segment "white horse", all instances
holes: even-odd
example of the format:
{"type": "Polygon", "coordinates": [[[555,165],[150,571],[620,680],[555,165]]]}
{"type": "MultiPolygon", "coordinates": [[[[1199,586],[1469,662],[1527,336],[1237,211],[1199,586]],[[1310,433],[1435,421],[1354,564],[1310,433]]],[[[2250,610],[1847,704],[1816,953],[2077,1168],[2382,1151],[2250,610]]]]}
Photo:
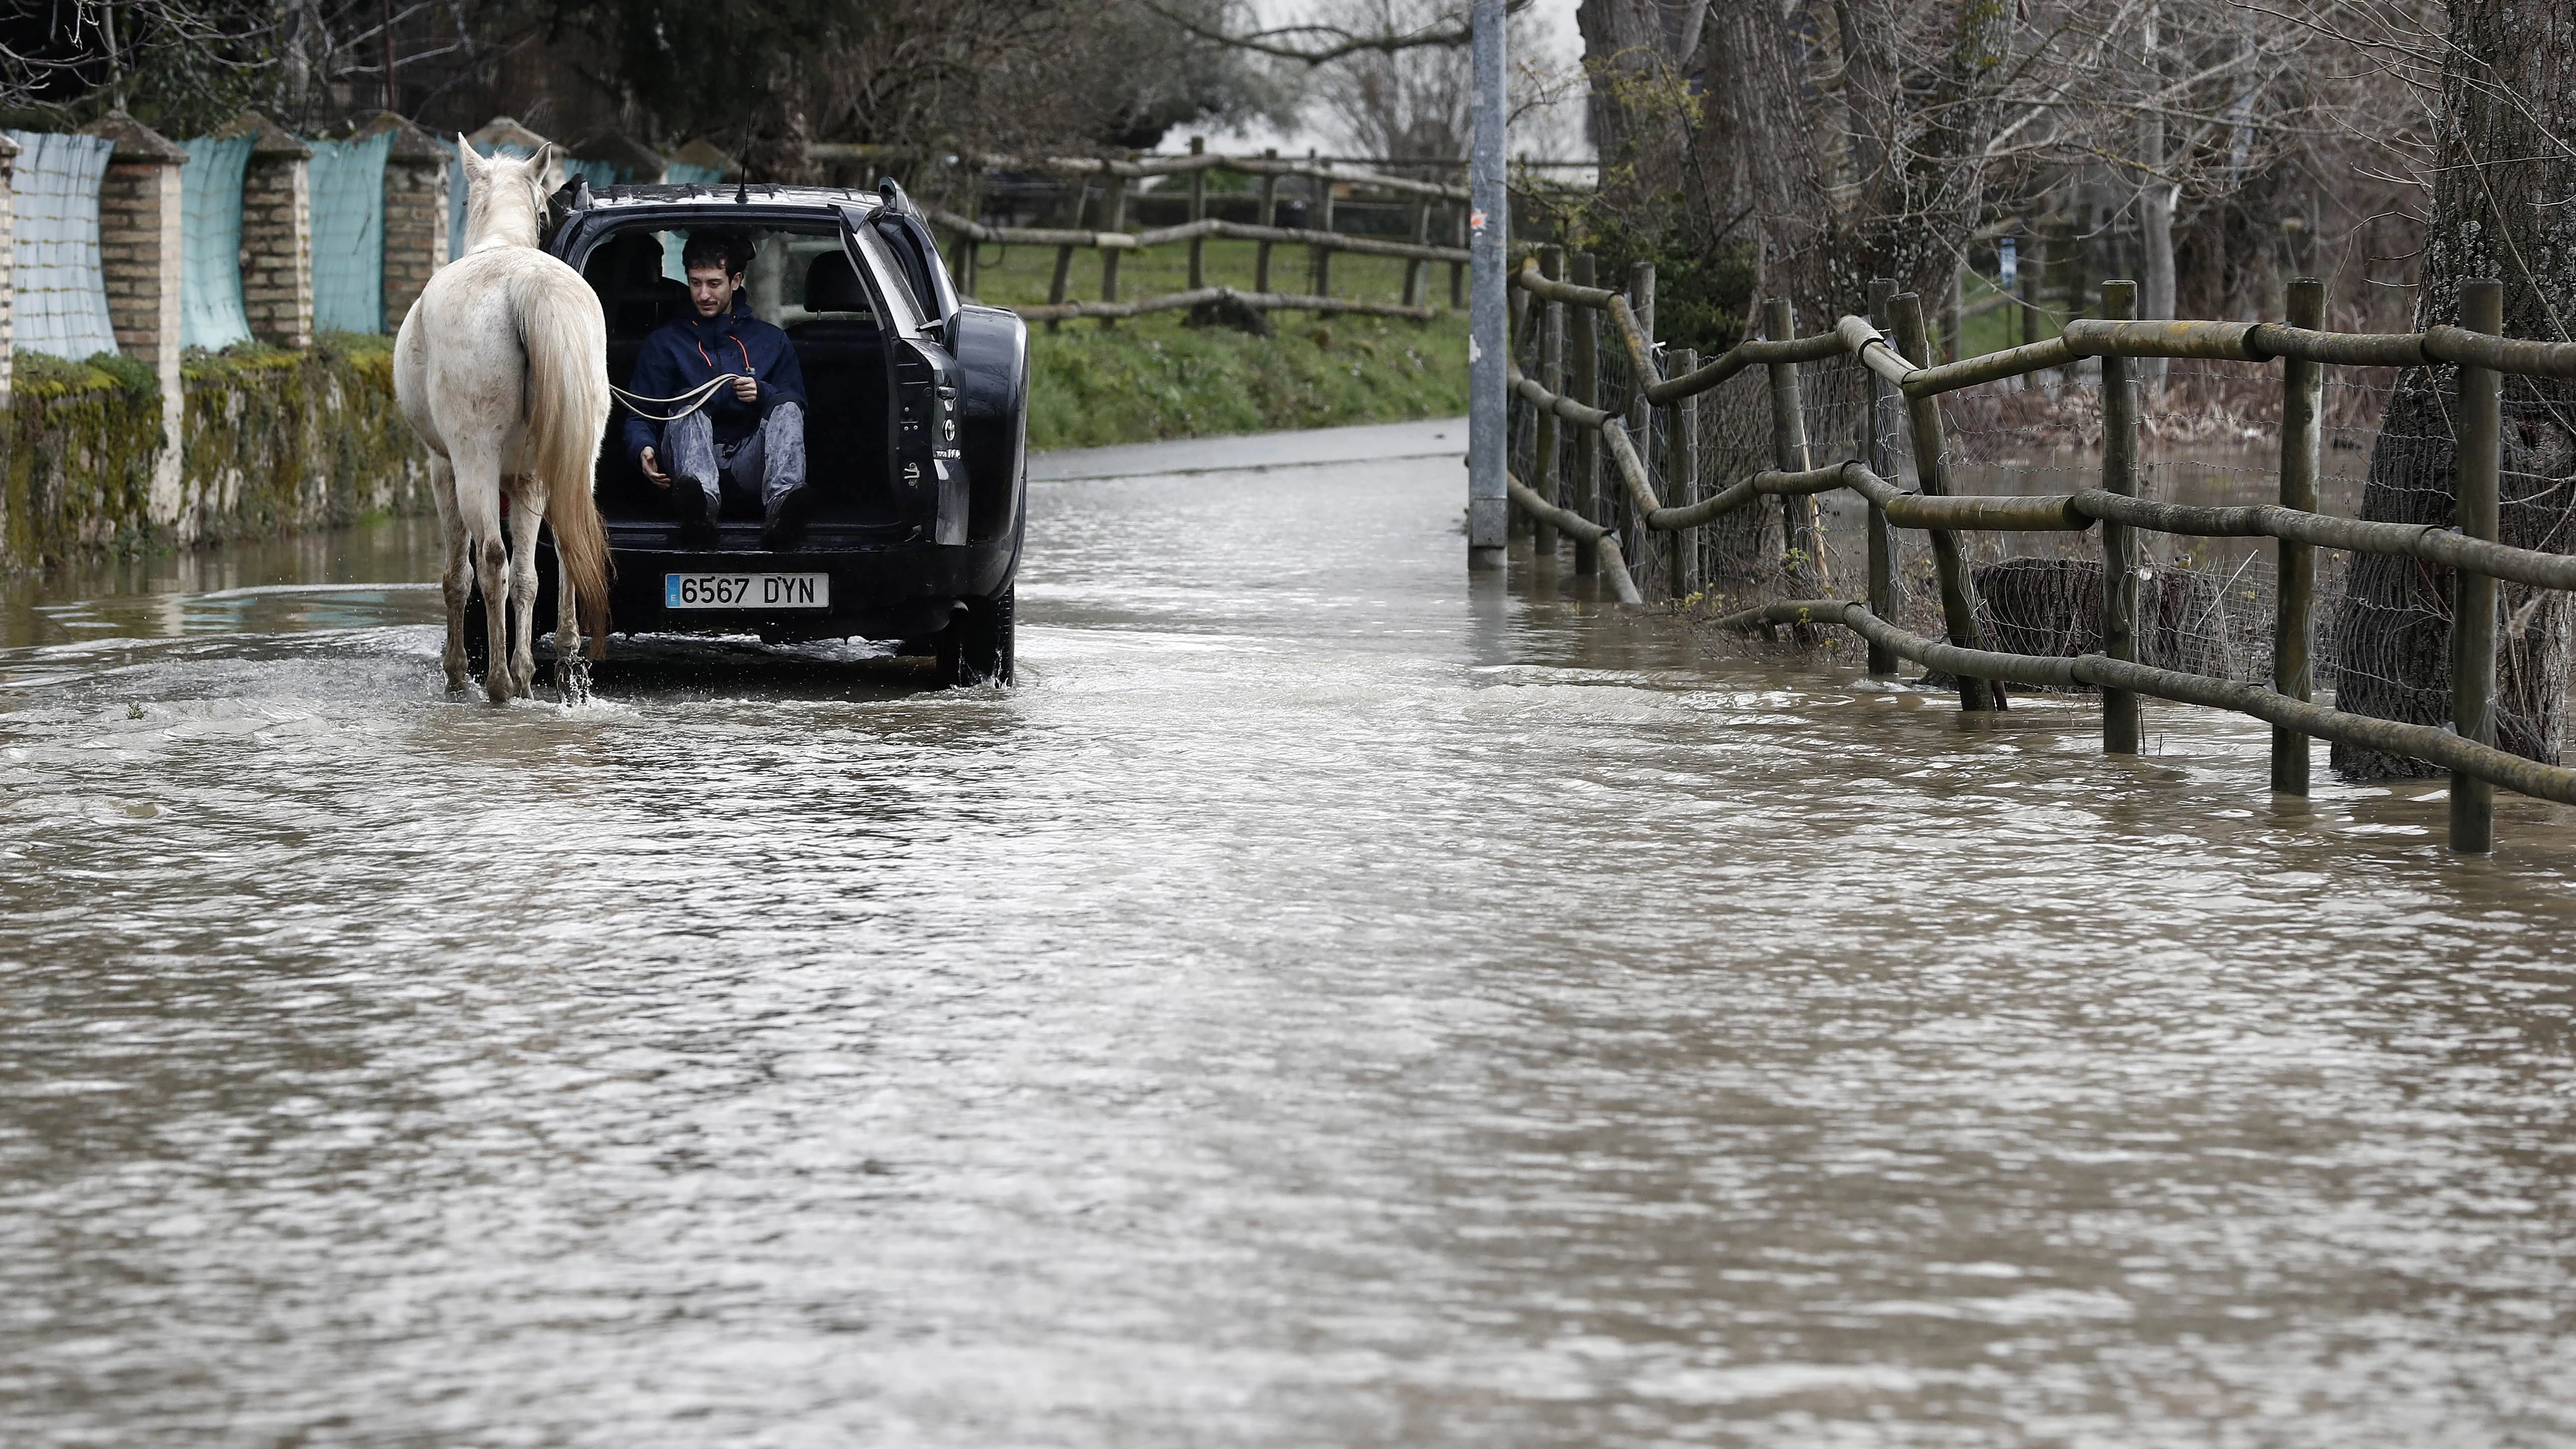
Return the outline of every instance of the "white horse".
{"type": "Polygon", "coordinates": [[[575,270],[538,248],[554,148],[524,160],[482,157],[458,138],[470,186],[465,253],[437,270],[401,325],[395,351],[395,390],[406,417],[432,454],[431,483],[443,533],[443,588],[448,617],[444,665],[450,691],[468,687],[463,610],[478,581],[485,603],[488,646],[487,695],[495,705],[531,692],[538,525],[551,520],[558,559],[557,681],[566,704],[578,700],[584,686],[583,633],[592,635],[591,660],[605,648],[609,551],[592,491],[594,462],[611,406],[603,312],[595,294],[575,270]],[[508,495],[509,549],[505,552],[501,500],[508,495]]]}

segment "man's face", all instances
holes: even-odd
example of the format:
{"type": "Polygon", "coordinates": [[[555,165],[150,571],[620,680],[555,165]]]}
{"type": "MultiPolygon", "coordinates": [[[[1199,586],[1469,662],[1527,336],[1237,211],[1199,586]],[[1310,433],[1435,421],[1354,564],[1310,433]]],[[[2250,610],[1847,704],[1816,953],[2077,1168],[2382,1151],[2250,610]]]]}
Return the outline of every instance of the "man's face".
{"type": "Polygon", "coordinates": [[[729,274],[720,263],[687,268],[687,277],[693,303],[698,315],[705,318],[716,317],[730,307],[741,282],[740,273],[729,274]]]}

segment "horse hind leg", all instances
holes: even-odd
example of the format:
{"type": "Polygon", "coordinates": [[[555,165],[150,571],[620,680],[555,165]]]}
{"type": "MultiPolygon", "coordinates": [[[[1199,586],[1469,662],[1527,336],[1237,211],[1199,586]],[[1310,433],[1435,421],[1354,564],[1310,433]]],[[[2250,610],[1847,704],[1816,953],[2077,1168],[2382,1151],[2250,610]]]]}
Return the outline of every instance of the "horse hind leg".
{"type": "Polygon", "coordinates": [[[512,668],[507,650],[509,561],[500,518],[500,480],[496,466],[481,461],[457,465],[457,504],[485,607],[487,646],[486,695],[493,704],[506,704],[513,695],[512,668]]]}
{"type": "Polygon", "coordinates": [[[512,694],[519,697],[531,696],[534,670],[533,643],[534,602],[537,589],[535,554],[547,501],[545,485],[536,478],[523,475],[507,480],[513,505],[510,514],[509,611],[514,642],[510,660],[512,694]]]}
{"type": "Polygon", "coordinates": [[[449,692],[462,692],[470,686],[469,666],[464,633],[464,612],[473,586],[471,553],[456,500],[454,470],[446,458],[432,453],[430,460],[430,483],[440,531],[441,549],[441,587],[447,615],[442,663],[449,692]]]}
{"type": "Polygon", "coordinates": [[[568,707],[585,702],[588,698],[589,663],[584,653],[573,577],[559,550],[557,562],[558,590],[555,648],[555,677],[562,703],[568,707]]]}

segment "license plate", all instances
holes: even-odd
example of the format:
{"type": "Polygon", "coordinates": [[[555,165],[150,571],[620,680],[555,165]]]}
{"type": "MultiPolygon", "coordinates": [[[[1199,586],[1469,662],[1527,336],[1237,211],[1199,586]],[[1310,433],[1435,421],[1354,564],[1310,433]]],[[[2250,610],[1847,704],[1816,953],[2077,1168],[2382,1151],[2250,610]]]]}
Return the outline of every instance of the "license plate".
{"type": "Polygon", "coordinates": [[[671,573],[665,575],[665,608],[673,610],[710,609],[826,609],[830,605],[828,573],[671,573]]]}

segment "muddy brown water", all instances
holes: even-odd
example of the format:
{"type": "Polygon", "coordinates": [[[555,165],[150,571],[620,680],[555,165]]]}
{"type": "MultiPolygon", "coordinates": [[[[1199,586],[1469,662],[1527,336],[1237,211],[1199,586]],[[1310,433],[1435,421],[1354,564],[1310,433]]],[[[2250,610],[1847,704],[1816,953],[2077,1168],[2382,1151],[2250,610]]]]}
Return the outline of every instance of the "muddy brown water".
{"type": "Polygon", "coordinates": [[[2267,796],[2260,726],[2151,704],[2147,757],[2104,761],[2086,700],[2033,698],[1994,722],[1839,671],[1729,659],[1546,575],[1466,576],[1454,426],[1051,458],[1032,495],[1021,688],[942,694],[857,648],[622,642],[586,710],[444,698],[426,529],[413,524],[12,585],[0,623],[0,1444],[65,1445],[2167,1445],[2540,1444],[2576,1441],[2576,1060],[2570,1060],[2576,832],[2566,811],[2507,799],[2492,860],[2447,856],[2439,791],[2323,787],[2305,804],[2267,796]]]}

